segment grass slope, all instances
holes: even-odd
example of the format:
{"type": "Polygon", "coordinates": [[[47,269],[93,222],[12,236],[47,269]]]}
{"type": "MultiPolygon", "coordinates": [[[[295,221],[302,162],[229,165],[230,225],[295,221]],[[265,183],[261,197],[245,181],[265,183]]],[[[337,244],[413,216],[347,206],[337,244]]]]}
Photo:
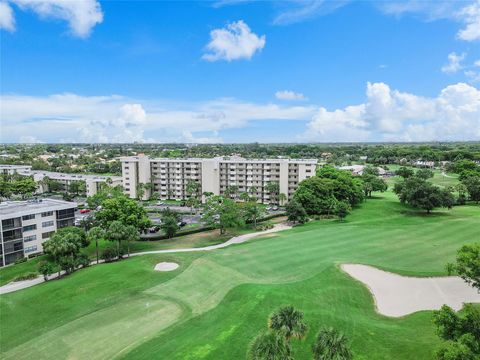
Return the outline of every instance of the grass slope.
{"type": "Polygon", "coordinates": [[[280,305],[291,304],[304,311],[310,330],[305,342],[293,344],[295,359],[311,359],[310,347],[320,326],[331,325],[343,330],[352,340],[353,351],[358,359],[432,359],[434,350],[439,344],[431,320],[431,312],[421,312],[399,319],[388,318],[375,313],[372,297],[366,288],[340,271],[338,264],[345,262],[365,263],[402,274],[415,275],[443,275],[445,262],[452,260],[459,246],[478,238],[480,208],[472,206],[465,206],[427,216],[400,205],[393,194],[386,193],[363,204],[349,216],[347,222],[329,221],[312,222],[297,228],[210,253],[155,255],[134,258],[118,263],[102,265],[77,272],[70,277],[0,297],[0,345],[3,359],[123,358],[128,359],[244,359],[248,345],[260,330],[265,329],[268,315],[280,305]],[[153,272],[153,264],[160,261],[175,261],[181,264],[179,269],[170,273],[153,272]]]}

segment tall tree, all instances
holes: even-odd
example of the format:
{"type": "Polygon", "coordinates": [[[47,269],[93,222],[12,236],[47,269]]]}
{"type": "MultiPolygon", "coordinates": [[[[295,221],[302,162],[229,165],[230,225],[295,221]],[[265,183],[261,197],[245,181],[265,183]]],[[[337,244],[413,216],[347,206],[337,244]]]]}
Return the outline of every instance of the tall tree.
{"type": "Polygon", "coordinates": [[[92,227],[87,233],[87,238],[88,238],[90,242],[95,242],[96,248],[96,257],[97,265],[99,262],[99,241],[105,240],[106,238],[106,234],[105,230],[100,227],[96,226],[97,227],[92,227]]]}
{"type": "Polygon", "coordinates": [[[121,257],[121,241],[126,240],[129,234],[128,226],[120,221],[116,220],[111,222],[106,232],[106,237],[108,241],[116,242],[116,246],[117,258],[120,259],[121,257]]]}
{"type": "Polygon", "coordinates": [[[223,234],[227,228],[233,227],[237,227],[243,224],[242,218],[240,215],[238,205],[231,199],[216,195],[208,197],[204,207],[205,210],[202,219],[208,225],[219,229],[221,234],[223,234]]]}
{"type": "Polygon", "coordinates": [[[278,204],[278,198],[280,191],[280,186],[278,181],[271,181],[266,184],[265,189],[269,194],[271,201],[272,204],[278,204]]]}
{"type": "Polygon", "coordinates": [[[294,223],[298,222],[298,223],[302,224],[304,223],[308,220],[308,216],[305,210],[300,202],[294,198],[286,205],[286,211],[288,219],[288,220],[293,222],[294,223]]]}

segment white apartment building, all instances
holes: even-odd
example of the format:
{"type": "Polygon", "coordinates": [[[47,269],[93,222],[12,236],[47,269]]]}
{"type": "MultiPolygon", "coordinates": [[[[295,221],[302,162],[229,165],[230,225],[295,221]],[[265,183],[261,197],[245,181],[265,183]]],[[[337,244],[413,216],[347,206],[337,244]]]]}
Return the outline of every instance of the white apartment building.
{"type": "Polygon", "coordinates": [[[60,184],[60,191],[68,191],[70,185],[74,182],[84,181],[86,185],[86,196],[94,196],[104,183],[114,187],[122,184],[122,176],[116,176],[93,175],[79,174],[74,174],[37,170],[32,170],[30,165],[0,165],[0,174],[10,174],[8,175],[18,174],[24,176],[33,176],[34,181],[38,184],[38,188],[37,193],[43,193],[48,191],[48,187],[42,181],[46,177],[56,181],[60,184]]]}
{"type": "Polygon", "coordinates": [[[43,251],[42,245],[56,230],[60,228],[74,225],[75,210],[77,206],[76,203],[53,199],[45,199],[41,200],[15,201],[0,203],[0,267],[13,263],[18,259],[32,254],[39,253],[43,251]]]}
{"type": "Polygon", "coordinates": [[[61,185],[61,191],[67,191],[73,182],[84,181],[86,185],[86,196],[94,196],[100,188],[101,184],[105,183],[111,186],[122,185],[122,177],[118,176],[89,175],[83,174],[73,174],[36,170],[32,170],[30,175],[33,175],[35,182],[39,183],[39,192],[42,193],[48,191],[47,186],[41,181],[46,177],[56,181],[61,185]]]}
{"type": "Polygon", "coordinates": [[[224,195],[228,187],[234,186],[238,188],[238,193],[248,192],[255,194],[260,203],[271,203],[270,194],[266,188],[268,183],[277,182],[281,193],[285,194],[288,202],[301,181],[314,175],[318,161],[314,159],[246,159],[236,156],[227,157],[178,159],[160,158],[150,158],[144,155],[121,158],[122,166],[122,180],[125,193],[132,198],[137,198],[138,184],[146,184],[144,199],[148,199],[154,191],[158,193],[161,199],[175,199],[180,200],[188,197],[187,184],[192,180],[199,184],[199,195],[208,192],[218,195],[224,195]]]}
{"type": "Polygon", "coordinates": [[[31,170],[31,166],[27,165],[8,165],[0,164],[0,174],[10,175],[17,174],[21,175],[30,174],[31,170]]]}

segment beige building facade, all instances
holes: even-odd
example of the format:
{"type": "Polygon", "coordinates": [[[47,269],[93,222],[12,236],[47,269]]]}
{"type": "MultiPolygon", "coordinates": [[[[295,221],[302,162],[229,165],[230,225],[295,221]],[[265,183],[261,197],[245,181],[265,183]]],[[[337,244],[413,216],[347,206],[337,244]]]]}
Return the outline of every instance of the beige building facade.
{"type": "Polygon", "coordinates": [[[138,156],[121,158],[122,166],[122,180],[125,193],[132,198],[138,198],[137,190],[141,187],[144,194],[143,199],[149,199],[153,193],[157,193],[160,199],[175,199],[180,200],[188,198],[188,186],[192,181],[198,184],[198,196],[208,192],[217,195],[225,195],[227,190],[236,189],[234,196],[238,197],[241,193],[247,192],[255,196],[261,203],[278,203],[278,195],[273,195],[268,189],[268,183],[279,183],[279,193],[285,194],[286,200],[290,199],[301,181],[314,175],[318,161],[314,159],[245,159],[237,156],[210,158],[173,159],[161,158],[150,158],[144,155],[138,156]]]}

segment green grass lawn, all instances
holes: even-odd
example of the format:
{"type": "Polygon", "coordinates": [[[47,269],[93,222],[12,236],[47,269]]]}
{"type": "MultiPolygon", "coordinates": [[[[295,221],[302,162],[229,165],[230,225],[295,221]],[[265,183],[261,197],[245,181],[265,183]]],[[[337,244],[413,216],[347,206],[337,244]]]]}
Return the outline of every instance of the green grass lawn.
{"type": "Polygon", "coordinates": [[[316,221],[276,234],[269,234],[242,244],[211,252],[152,255],[133,258],[116,263],[100,265],[76,272],[71,276],[0,297],[0,346],[2,359],[107,359],[244,359],[249,344],[259,331],[266,329],[268,315],[281,305],[291,304],[304,311],[310,329],[306,340],[293,343],[295,359],[310,359],[313,340],[320,326],[333,326],[345,332],[351,340],[355,359],[433,359],[433,352],[440,344],[432,322],[432,312],[424,311],[400,318],[389,318],[375,313],[372,296],[365,287],[342,272],[337,265],[349,262],[368,264],[402,274],[421,276],[445,275],[445,263],[453,260],[457,249],[463,244],[477,239],[480,222],[480,208],[473,206],[456,207],[452,210],[440,210],[429,216],[400,205],[393,193],[387,192],[363,204],[342,222],[336,220],[316,221]],[[165,273],[154,272],[153,267],[158,261],[175,261],[181,265],[176,271],[165,273]]]}

